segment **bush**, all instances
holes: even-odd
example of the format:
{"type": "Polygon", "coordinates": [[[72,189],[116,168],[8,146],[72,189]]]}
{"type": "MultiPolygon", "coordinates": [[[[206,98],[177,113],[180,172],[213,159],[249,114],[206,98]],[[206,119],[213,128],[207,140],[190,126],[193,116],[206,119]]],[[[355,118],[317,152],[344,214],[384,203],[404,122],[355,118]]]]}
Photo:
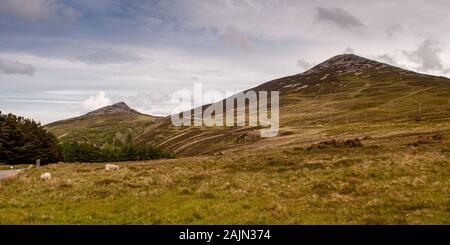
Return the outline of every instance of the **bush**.
{"type": "Polygon", "coordinates": [[[10,114],[5,115],[0,113],[0,163],[15,164],[26,164],[35,163],[36,159],[41,159],[41,164],[54,163],[61,161],[70,162],[109,162],[171,158],[175,156],[171,153],[165,152],[158,148],[145,145],[135,145],[131,143],[131,136],[127,136],[127,144],[107,144],[103,147],[99,147],[93,144],[72,142],[59,145],[58,140],[54,135],[43,128],[40,124],[32,120],[10,114]]]}
{"type": "Polygon", "coordinates": [[[0,162],[4,162],[11,165],[16,164],[35,163],[36,159],[40,159],[42,164],[57,162],[62,159],[61,149],[60,149],[57,138],[50,132],[46,130],[38,123],[33,120],[13,115],[14,114],[0,114],[0,162]]]}
{"type": "Polygon", "coordinates": [[[126,144],[122,146],[114,146],[108,144],[102,147],[99,147],[93,144],[72,142],[62,144],[63,157],[65,162],[110,162],[125,161],[146,160],[166,158],[174,158],[174,155],[152,146],[142,145],[126,144]]]}
{"type": "Polygon", "coordinates": [[[321,143],[314,144],[307,148],[307,150],[317,149],[336,148],[347,147],[351,148],[358,147],[363,147],[363,145],[359,139],[357,137],[356,139],[338,140],[332,139],[334,140],[325,141],[319,142],[321,143]]]}

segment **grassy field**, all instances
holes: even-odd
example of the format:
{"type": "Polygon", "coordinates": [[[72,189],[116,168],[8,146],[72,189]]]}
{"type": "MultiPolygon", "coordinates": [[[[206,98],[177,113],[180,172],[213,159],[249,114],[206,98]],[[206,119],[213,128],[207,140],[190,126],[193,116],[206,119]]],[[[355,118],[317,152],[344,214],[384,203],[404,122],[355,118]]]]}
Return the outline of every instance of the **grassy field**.
{"type": "Polygon", "coordinates": [[[244,143],[241,147],[224,151],[222,156],[183,157],[171,160],[120,163],[121,169],[114,172],[104,172],[104,164],[56,164],[30,170],[13,179],[0,181],[0,223],[5,224],[260,224],[450,224],[450,127],[449,123],[405,124],[398,122],[381,125],[351,124],[334,128],[315,128],[264,141],[244,143]],[[308,146],[323,140],[352,138],[364,135],[363,147],[350,148],[346,146],[307,150],[308,146]],[[41,181],[39,177],[42,172],[51,172],[53,178],[49,181],[41,181]],[[418,143],[420,134],[425,139],[418,143]]]}
{"type": "Polygon", "coordinates": [[[29,166],[28,164],[12,165],[0,164],[0,170],[6,170],[17,169],[28,168],[29,166]]]}

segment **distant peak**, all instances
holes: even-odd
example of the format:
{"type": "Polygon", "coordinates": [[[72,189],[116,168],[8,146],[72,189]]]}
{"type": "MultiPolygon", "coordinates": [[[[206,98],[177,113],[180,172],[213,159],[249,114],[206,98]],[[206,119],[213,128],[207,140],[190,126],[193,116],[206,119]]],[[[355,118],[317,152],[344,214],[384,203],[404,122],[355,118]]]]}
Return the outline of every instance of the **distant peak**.
{"type": "Polygon", "coordinates": [[[120,102],[107,106],[103,107],[93,111],[86,114],[84,115],[87,116],[96,115],[115,114],[142,114],[131,108],[124,102],[120,102]]]}
{"type": "Polygon", "coordinates": [[[344,53],[342,54],[336,55],[330,58],[330,59],[339,58],[362,58],[366,59],[365,58],[351,53],[344,53]]]}
{"type": "Polygon", "coordinates": [[[112,107],[117,107],[130,109],[130,107],[124,102],[123,101],[110,105],[112,107]]]}
{"type": "MultiPolygon", "coordinates": [[[[334,56],[325,61],[326,62],[334,63],[338,62],[343,63],[347,63],[351,62],[356,63],[361,62],[359,63],[369,62],[373,60],[371,60],[354,54],[341,54],[334,56]]],[[[375,61],[373,61],[373,62],[377,62],[375,61]]]]}
{"type": "Polygon", "coordinates": [[[306,71],[304,74],[308,74],[320,72],[326,72],[330,71],[330,73],[353,73],[362,72],[367,69],[377,69],[389,67],[389,65],[379,62],[362,57],[354,54],[341,54],[332,57],[329,59],[321,63],[306,71]]]}

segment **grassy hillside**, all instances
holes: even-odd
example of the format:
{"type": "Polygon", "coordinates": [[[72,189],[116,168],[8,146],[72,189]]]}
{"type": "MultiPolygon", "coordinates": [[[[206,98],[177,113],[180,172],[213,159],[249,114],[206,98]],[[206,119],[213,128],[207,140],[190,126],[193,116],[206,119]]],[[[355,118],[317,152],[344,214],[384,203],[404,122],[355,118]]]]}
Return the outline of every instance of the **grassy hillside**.
{"type": "Polygon", "coordinates": [[[107,142],[114,142],[116,139],[124,143],[128,135],[135,137],[143,132],[148,127],[154,123],[159,118],[141,114],[110,114],[108,115],[92,115],[60,121],[46,125],[45,127],[56,135],[61,142],[71,142],[71,141],[95,143],[101,145],[107,142]]]}
{"type": "Polygon", "coordinates": [[[35,224],[107,224],[111,223],[134,224],[325,224],[450,224],[449,194],[450,172],[450,125],[446,123],[419,122],[388,122],[376,125],[359,123],[351,124],[348,128],[334,127],[319,131],[311,129],[292,135],[281,136],[278,141],[268,141],[257,145],[245,145],[238,149],[233,149],[220,156],[187,157],[179,159],[121,163],[121,170],[105,173],[103,164],[61,164],[49,165],[23,173],[14,179],[0,181],[0,223],[35,224]],[[327,148],[306,149],[319,141],[334,139],[350,139],[363,134],[367,136],[361,141],[362,147],[331,146],[327,148]],[[51,172],[53,177],[50,181],[39,181],[39,175],[44,172],[51,172]]]}
{"type": "MultiPolygon", "coordinates": [[[[395,125],[394,132],[418,121],[424,121],[428,123],[448,123],[450,119],[450,78],[430,76],[412,72],[352,55],[341,56],[336,56],[305,73],[273,80],[253,89],[257,91],[280,91],[280,122],[281,128],[280,135],[287,134],[292,134],[292,138],[304,139],[302,133],[306,131],[322,132],[323,135],[331,131],[337,131],[342,132],[355,130],[354,123],[370,126],[371,130],[386,130],[385,125],[395,125]],[[344,61],[352,65],[345,65],[344,61]]],[[[144,134],[138,136],[136,142],[156,145],[176,152],[180,155],[212,154],[218,151],[224,151],[237,147],[241,147],[242,143],[235,143],[236,138],[243,133],[253,129],[240,127],[175,127],[171,125],[170,119],[167,118],[148,127],[144,134]]],[[[271,144],[276,140],[280,144],[284,144],[283,140],[273,139],[258,139],[257,146],[267,143],[271,144]]]]}
{"type": "MultiPolygon", "coordinates": [[[[372,125],[376,128],[384,122],[400,125],[407,127],[408,123],[422,120],[433,122],[447,122],[450,118],[450,79],[416,73],[353,55],[340,55],[330,59],[303,73],[270,81],[253,89],[257,91],[280,91],[280,135],[291,134],[295,137],[303,137],[299,133],[306,131],[322,132],[324,134],[338,127],[338,131],[353,130],[352,123],[359,123],[372,125]]],[[[112,139],[124,140],[130,133],[135,143],[155,145],[183,156],[192,156],[202,154],[211,155],[220,151],[226,151],[252,142],[235,142],[242,133],[254,130],[250,127],[173,127],[169,118],[154,118],[139,114],[118,116],[110,115],[89,116],[55,123],[46,126],[63,141],[86,141],[101,144],[112,139]]],[[[271,145],[274,139],[264,139],[260,138],[255,140],[258,146],[266,142],[271,145]]]]}

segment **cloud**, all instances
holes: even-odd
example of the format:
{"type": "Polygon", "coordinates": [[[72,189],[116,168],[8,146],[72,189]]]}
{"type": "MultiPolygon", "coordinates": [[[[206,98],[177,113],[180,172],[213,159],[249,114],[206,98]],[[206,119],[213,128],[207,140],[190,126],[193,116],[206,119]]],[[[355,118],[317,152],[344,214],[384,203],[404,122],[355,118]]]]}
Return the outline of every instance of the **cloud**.
{"type": "Polygon", "coordinates": [[[344,54],[355,54],[355,49],[351,48],[352,47],[347,47],[346,49],[341,52],[344,54]]]}
{"type": "Polygon", "coordinates": [[[335,7],[326,8],[324,7],[316,7],[317,13],[315,17],[315,18],[317,22],[328,22],[333,24],[345,30],[354,30],[359,28],[364,27],[364,24],[357,18],[345,10],[335,7]]]}
{"type": "Polygon", "coordinates": [[[252,42],[244,35],[236,30],[235,28],[229,27],[226,31],[222,38],[226,43],[235,44],[239,45],[243,50],[250,52],[253,50],[254,46],[252,42]]]}
{"type": "MultiPolygon", "coordinates": [[[[37,66],[34,78],[18,75],[6,75],[0,70],[1,96],[16,93],[25,98],[33,98],[37,94],[42,94],[42,99],[57,99],[76,98],[77,104],[72,105],[79,114],[83,101],[103,90],[112,102],[118,97],[138,93],[160,94],[160,90],[170,95],[177,89],[196,80],[218,90],[245,89],[255,86],[271,79],[301,72],[302,68],[307,69],[313,62],[325,60],[347,47],[354,47],[359,54],[376,56],[388,54],[401,64],[407,65],[409,69],[417,70],[418,63],[409,62],[400,49],[414,52],[425,37],[432,36],[449,46],[448,29],[450,18],[446,18],[450,6],[442,1],[414,1],[415,4],[404,4],[409,1],[387,1],[368,3],[364,1],[344,0],[339,2],[337,11],[329,1],[303,1],[283,0],[279,1],[235,0],[186,1],[182,0],[156,1],[81,0],[77,1],[59,0],[0,0],[0,58],[20,61],[37,66]],[[43,94],[39,90],[71,90],[88,91],[83,95],[43,94]],[[71,9],[83,14],[75,23],[64,21],[71,16],[71,9]],[[248,55],[245,50],[253,50],[248,55]],[[133,62],[137,58],[143,60],[133,62]]],[[[53,108],[52,116],[35,114],[38,120],[63,119],[63,113],[69,111],[69,105],[47,103],[46,108],[53,108]]],[[[4,110],[21,105],[32,114],[37,103],[0,102],[4,110]]],[[[156,99],[143,105],[136,103],[139,108],[159,110],[165,104],[156,99]]],[[[443,67],[450,58],[450,52],[442,47],[443,51],[439,54],[443,67]]],[[[442,70],[427,72],[436,75],[443,75],[442,70]]],[[[381,57],[388,62],[388,57],[381,57]]]]}
{"type": "Polygon", "coordinates": [[[404,29],[402,25],[398,24],[394,24],[387,28],[386,33],[389,38],[391,38],[395,35],[404,31],[404,29]]]}
{"type": "Polygon", "coordinates": [[[79,56],[78,59],[79,60],[85,63],[90,64],[118,64],[132,62],[142,60],[139,56],[132,52],[125,52],[113,50],[101,49],[97,49],[85,55],[79,56]]]}
{"type": "Polygon", "coordinates": [[[297,66],[301,67],[303,70],[307,70],[316,65],[316,64],[312,62],[308,62],[303,59],[298,59],[297,62],[297,66]]]}
{"type": "Polygon", "coordinates": [[[404,54],[409,60],[418,64],[418,69],[422,71],[440,71],[444,70],[444,68],[440,56],[439,58],[439,53],[441,53],[443,44],[436,39],[431,37],[426,39],[421,43],[420,43],[417,49],[413,51],[403,51],[404,54]]]}
{"type": "Polygon", "coordinates": [[[80,14],[79,12],[67,5],[62,1],[56,0],[2,0],[0,3],[0,13],[6,14],[12,16],[18,17],[18,18],[30,21],[43,20],[48,19],[54,17],[61,17],[67,20],[73,20],[77,18],[80,14]]]}
{"type": "Polygon", "coordinates": [[[397,62],[391,55],[387,54],[382,54],[384,55],[380,55],[375,58],[377,59],[388,64],[396,66],[400,66],[399,65],[397,62]]]}
{"type": "Polygon", "coordinates": [[[30,76],[34,74],[34,67],[31,65],[19,62],[0,58],[0,71],[6,74],[17,74],[30,75],[30,76]]]}
{"type": "Polygon", "coordinates": [[[94,96],[92,96],[87,99],[81,103],[82,108],[86,111],[90,111],[106,106],[111,104],[111,100],[107,97],[105,92],[101,91],[99,93],[94,96]]]}

